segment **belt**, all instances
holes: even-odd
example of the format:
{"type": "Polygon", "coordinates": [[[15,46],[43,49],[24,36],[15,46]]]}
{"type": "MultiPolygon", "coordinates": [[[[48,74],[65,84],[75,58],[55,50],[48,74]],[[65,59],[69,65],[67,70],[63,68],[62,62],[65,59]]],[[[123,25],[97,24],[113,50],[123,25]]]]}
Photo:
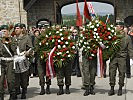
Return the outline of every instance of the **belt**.
{"type": "Polygon", "coordinates": [[[10,61],[15,59],[12,57],[1,57],[0,59],[6,61],[10,61]]]}

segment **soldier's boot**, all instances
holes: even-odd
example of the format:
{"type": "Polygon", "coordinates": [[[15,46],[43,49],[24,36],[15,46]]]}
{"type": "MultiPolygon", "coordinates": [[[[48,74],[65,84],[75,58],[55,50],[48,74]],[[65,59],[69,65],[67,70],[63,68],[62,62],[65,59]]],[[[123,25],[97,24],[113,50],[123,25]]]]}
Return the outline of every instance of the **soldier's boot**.
{"type": "Polygon", "coordinates": [[[16,100],[17,98],[16,99],[16,94],[14,93],[15,94],[10,94],[10,96],[9,100],[16,100]]]}
{"type": "Polygon", "coordinates": [[[50,89],[50,85],[47,85],[46,90],[46,94],[51,94],[50,89]]]}
{"type": "Polygon", "coordinates": [[[88,96],[90,93],[89,86],[85,86],[85,91],[83,95],[86,96],[88,96]]]}
{"type": "Polygon", "coordinates": [[[26,88],[22,88],[22,92],[21,99],[26,99],[26,91],[27,89],[26,88]]]}
{"type": "Polygon", "coordinates": [[[95,95],[94,88],[92,84],[90,87],[90,94],[95,95]]]}
{"type": "Polygon", "coordinates": [[[119,86],[118,94],[116,95],[121,96],[122,94],[122,86],[119,86]]]}
{"type": "Polygon", "coordinates": [[[59,90],[57,94],[57,95],[61,95],[64,94],[63,87],[64,86],[59,86],[59,90]]]}
{"type": "Polygon", "coordinates": [[[111,88],[109,92],[108,93],[109,96],[111,96],[115,94],[114,90],[114,86],[111,86],[111,88]]]}
{"type": "Polygon", "coordinates": [[[0,94],[0,100],[4,100],[4,94],[0,94]]]}
{"type": "Polygon", "coordinates": [[[40,95],[44,95],[45,94],[45,90],[44,86],[41,86],[41,90],[40,95]]]}
{"type": "Polygon", "coordinates": [[[16,93],[17,95],[21,94],[20,88],[16,88],[16,93]]]}
{"type": "Polygon", "coordinates": [[[66,89],[65,92],[66,94],[70,94],[70,92],[69,85],[66,85],[66,89]]]}

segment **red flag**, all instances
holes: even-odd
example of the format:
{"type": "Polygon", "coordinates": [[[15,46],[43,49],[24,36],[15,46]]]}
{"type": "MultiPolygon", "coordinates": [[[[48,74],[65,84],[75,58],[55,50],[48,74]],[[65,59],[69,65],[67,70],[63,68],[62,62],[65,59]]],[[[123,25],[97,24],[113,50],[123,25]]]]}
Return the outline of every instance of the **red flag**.
{"type": "Polygon", "coordinates": [[[78,0],[76,0],[76,3],[77,13],[76,26],[82,26],[82,18],[80,14],[80,11],[78,5],[78,0]]]}
{"type": "Polygon", "coordinates": [[[87,19],[91,21],[91,18],[88,7],[86,0],[84,0],[85,4],[84,2],[84,15],[87,19]]]}
{"type": "Polygon", "coordinates": [[[50,78],[48,79],[51,79],[55,77],[55,72],[53,62],[53,54],[56,49],[56,47],[54,47],[51,51],[48,57],[48,59],[46,63],[46,76],[50,78]]]}

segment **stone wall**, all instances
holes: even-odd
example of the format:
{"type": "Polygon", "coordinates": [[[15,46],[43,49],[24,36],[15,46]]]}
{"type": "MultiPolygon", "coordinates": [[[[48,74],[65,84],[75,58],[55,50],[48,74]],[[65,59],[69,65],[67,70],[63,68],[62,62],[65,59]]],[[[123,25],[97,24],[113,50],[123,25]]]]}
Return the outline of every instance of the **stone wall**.
{"type": "Polygon", "coordinates": [[[54,1],[52,0],[37,0],[27,12],[27,16],[28,24],[29,26],[33,26],[37,24],[35,23],[39,20],[44,19],[48,19],[50,22],[55,23],[55,15],[54,11],[55,13],[54,9],[55,11],[54,6],[54,1]]]}
{"type": "Polygon", "coordinates": [[[5,0],[0,0],[0,25],[4,24],[13,23],[14,24],[20,22],[27,24],[27,14],[25,10],[23,10],[23,0],[5,0]],[[19,7],[19,1],[20,1],[20,10],[19,7]],[[21,22],[20,20],[21,18],[21,22]]]}

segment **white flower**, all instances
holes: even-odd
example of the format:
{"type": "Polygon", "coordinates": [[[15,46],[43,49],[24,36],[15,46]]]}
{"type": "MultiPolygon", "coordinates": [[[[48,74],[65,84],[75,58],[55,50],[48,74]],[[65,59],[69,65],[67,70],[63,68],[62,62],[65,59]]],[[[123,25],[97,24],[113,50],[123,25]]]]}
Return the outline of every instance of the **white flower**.
{"type": "Polygon", "coordinates": [[[69,30],[72,31],[72,29],[69,30]]]}
{"type": "Polygon", "coordinates": [[[117,42],[113,43],[116,44],[117,44],[117,42]]]}
{"type": "Polygon", "coordinates": [[[109,48],[109,46],[106,46],[106,48],[109,48]]]}
{"type": "Polygon", "coordinates": [[[99,27],[99,24],[95,25],[98,27],[99,27]]]}
{"type": "Polygon", "coordinates": [[[84,42],[84,44],[87,44],[87,42],[84,42]]]}
{"type": "Polygon", "coordinates": [[[68,55],[68,57],[71,57],[71,55],[68,55]]]}
{"type": "Polygon", "coordinates": [[[41,56],[41,60],[43,57],[44,56],[41,56]]]}
{"type": "Polygon", "coordinates": [[[113,34],[116,35],[116,32],[113,34]]]}
{"type": "Polygon", "coordinates": [[[87,27],[91,26],[89,25],[91,24],[87,24],[87,27]]]}
{"type": "Polygon", "coordinates": [[[79,43],[79,46],[81,46],[81,43],[79,43]]]}
{"type": "Polygon", "coordinates": [[[41,46],[42,44],[40,41],[39,45],[41,46]]]}
{"type": "Polygon", "coordinates": [[[114,32],[114,30],[111,30],[111,32],[114,32]]]}
{"type": "Polygon", "coordinates": [[[95,23],[98,23],[98,20],[96,20],[95,23]]]}
{"type": "Polygon", "coordinates": [[[97,28],[94,28],[94,31],[97,31],[97,28]]]}
{"type": "Polygon", "coordinates": [[[75,49],[75,46],[72,46],[73,49],[75,49]]]}
{"type": "Polygon", "coordinates": [[[48,43],[45,44],[48,45],[48,43]]]}
{"type": "Polygon", "coordinates": [[[89,45],[87,48],[90,49],[89,45]]]}
{"type": "Polygon", "coordinates": [[[64,40],[63,36],[62,38],[61,36],[61,40],[64,40]]]}
{"type": "Polygon", "coordinates": [[[95,34],[93,37],[96,38],[95,34]]]}
{"type": "Polygon", "coordinates": [[[97,36],[98,39],[101,37],[97,36]]]}
{"type": "Polygon", "coordinates": [[[112,23],[110,26],[113,27],[112,23]]]}
{"type": "Polygon", "coordinates": [[[83,31],[85,31],[85,28],[83,28],[83,31]]]}
{"type": "Polygon", "coordinates": [[[48,37],[48,35],[45,36],[48,37]]]}
{"type": "Polygon", "coordinates": [[[62,53],[63,52],[59,52],[60,56],[62,53]]]}
{"type": "Polygon", "coordinates": [[[65,43],[66,44],[68,44],[67,40],[65,43]]]}
{"type": "Polygon", "coordinates": [[[107,37],[110,39],[113,37],[109,36],[107,37]]]}
{"type": "Polygon", "coordinates": [[[90,28],[94,28],[94,25],[93,25],[91,26],[90,27],[90,28]]]}
{"type": "Polygon", "coordinates": [[[52,38],[52,42],[55,42],[54,38],[53,40],[52,38]]]}
{"type": "Polygon", "coordinates": [[[51,32],[48,34],[51,35],[51,32]]]}
{"type": "Polygon", "coordinates": [[[56,54],[59,55],[59,53],[56,54]]]}
{"type": "Polygon", "coordinates": [[[62,29],[58,30],[60,31],[64,30],[62,29]]]}
{"type": "Polygon", "coordinates": [[[63,61],[63,59],[60,60],[63,61]]]}
{"type": "Polygon", "coordinates": [[[58,40],[58,42],[61,42],[61,40],[58,40]]]}
{"type": "Polygon", "coordinates": [[[95,34],[98,36],[98,33],[95,34]]]}
{"type": "Polygon", "coordinates": [[[94,56],[94,54],[91,54],[91,56],[94,56]]]}
{"type": "Polygon", "coordinates": [[[60,33],[60,37],[61,36],[64,34],[60,33]]]}
{"type": "Polygon", "coordinates": [[[93,32],[94,36],[96,33],[97,32],[93,32]]]}
{"type": "Polygon", "coordinates": [[[87,49],[84,50],[87,51],[87,49]]]}
{"type": "Polygon", "coordinates": [[[68,39],[71,39],[70,35],[69,37],[68,35],[68,39]]]}
{"type": "Polygon", "coordinates": [[[68,53],[69,53],[69,51],[65,52],[68,53]]]}
{"type": "Polygon", "coordinates": [[[56,31],[56,33],[59,33],[59,31],[56,31]]]}
{"type": "Polygon", "coordinates": [[[107,29],[110,30],[110,28],[107,29]]]}
{"type": "Polygon", "coordinates": [[[81,44],[83,41],[84,40],[80,40],[81,44]]]}
{"type": "Polygon", "coordinates": [[[98,41],[98,39],[95,40],[98,41]]]}
{"type": "Polygon", "coordinates": [[[65,46],[67,45],[63,45],[63,48],[67,47],[65,46]]]}
{"type": "Polygon", "coordinates": [[[85,39],[83,36],[83,41],[85,39]]]}
{"type": "Polygon", "coordinates": [[[84,48],[85,48],[84,44],[83,47],[84,48]]]}
{"type": "Polygon", "coordinates": [[[58,44],[58,48],[61,48],[60,44],[59,46],[58,44]]]}
{"type": "Polygon", "coordinates": [[[83,34],[80,34],[80,37],[83,37],[83,34]]]}

